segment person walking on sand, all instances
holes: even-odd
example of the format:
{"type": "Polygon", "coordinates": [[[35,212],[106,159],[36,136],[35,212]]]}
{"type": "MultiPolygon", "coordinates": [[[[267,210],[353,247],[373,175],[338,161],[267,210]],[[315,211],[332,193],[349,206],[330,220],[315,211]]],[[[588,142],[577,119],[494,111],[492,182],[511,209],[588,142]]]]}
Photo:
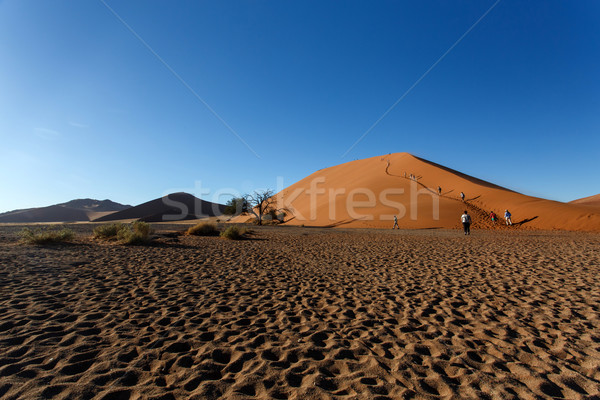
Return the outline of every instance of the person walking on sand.
{"type": "Polygon", "coordinates": [[[465,235],[470,235],[470,232],[471,218],[467,211],[468,210],[465,210],[461,217],[461,221],[463,225],[465,235]]]}
{"type": "Polygon", "coordinates": [[[493,210],[490,214],[491,221],[495,224],[497,220],[497,217],[493,210]]]}
{"type": "Polygon", "coordinates": [[[394,215],[394,224],[392,229],[398,228],[399,230],[399,227],[397,217],[398,216],[394,215]]]}
{"type": "Polygon", "coordinates": [[[442,192],[442,190],[440,186],[439,185],[437,189],[438,191],[438,195],[441,196],[442,192]]]}
{"type": "Polygon", "coordinates": [[[462,201],[464,202],[465,200],[465,194],[462,192],[460,192],[460,196],[462,201]]]}
{"type": "Polygon", "coordinates": [[[508,210],[505,210],[505,212],[504,216],[506,221],[506,225],[512,225],[511,214],[508,210]]]}

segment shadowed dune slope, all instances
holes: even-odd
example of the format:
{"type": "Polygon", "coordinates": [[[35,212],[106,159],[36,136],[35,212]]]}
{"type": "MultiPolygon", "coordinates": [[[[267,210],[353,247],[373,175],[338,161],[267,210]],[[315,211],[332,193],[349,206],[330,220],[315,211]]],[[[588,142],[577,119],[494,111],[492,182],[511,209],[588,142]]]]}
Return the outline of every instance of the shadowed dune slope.
{"type": "Polygon", "coordinates": [[[503,217],[505,209],[510,209],[515,226],[537,229],[550,229],[600,231],[600,211],[576,204],[568,204],[524,195],[411,155],[407,153],[397,153],[350,162],[320,170],[285,189],[276,195],[278,207],[288,209],[291,213],[288,224],[312,226],[335,226],[371,228],[392,228],[393,216],[397,214],[401,228],[460,228],[460,216],[466,208],[473,217],[474,228],[503,228],[503,217]],[[497,224],[492,224],[488,216],[492,210],[501,218],[497,224]],[[465,193],[465,204],[460,200],[460,191],[465,193]],[[439,185],[443,191],[440,197],[436,192],[439,185]]]}
{"type": "Polygon", "coordinates": [[[132,207],[129,205],[125,205],[108,200],[97,200],[88,198],[72,200],[68,202],[44,207],[16,210],[0,214],[0,223],[24,223],[47,222],[70,222],[89,221],[95,218],[99,215],[105,215],[132,207]]]}
{"type": "Polygon", "coordinates": [[[108,199],[104,200],[98,200],[87,198],[83,199],[76,199],[59,205],[67,207],[85,210],[98,213],[101,212],[112,212],[119,211],[133,207],[130,205],[126,205],[115,202],[108,199]]]}
{"type": "Polygon", "coordinates": [[[84,210],[56,205],[51,206],[14,211],[0,216],[0,223],[22,223],[45,222],[66,222],[89,221],[88,213],[84,210]]]}
{"type": "Polygon", "coordinates": [[[595,195],[579,199],[569,202],[569,204],[585,205],[586,206],[596,207],[600,208],[600,194],[596,194],[598,195],[595,195]]]}
{"type": "Polygon", "coordinates": [[[205,201],[187,193],[180,192],[171,194],[139,205],[128,209],[98,218],[93,221],[111,221],[129,219],[137,219],[149,222],[156,222],[186,220],[222,215],[225,205],[205,201]]]}

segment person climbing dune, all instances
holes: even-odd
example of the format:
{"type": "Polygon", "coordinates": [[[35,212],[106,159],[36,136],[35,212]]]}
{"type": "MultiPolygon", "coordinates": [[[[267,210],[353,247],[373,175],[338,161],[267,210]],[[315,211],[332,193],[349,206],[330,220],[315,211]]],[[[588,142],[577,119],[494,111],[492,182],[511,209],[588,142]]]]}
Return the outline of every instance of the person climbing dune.
{"type": "Polygon", "coordinates": [[[466,235],[470,235],[470,232],[471,218],[467,211],[468,210],[465,210],[461,217],[461,221],[463,225],[464,233],[466,235]]]}
{"type": "Polygon", "coordinates": [[[506,208],[504,216],[506,223],[506,225],[513,225],[511,217],[513,216],[511,214],[506,208]]]}

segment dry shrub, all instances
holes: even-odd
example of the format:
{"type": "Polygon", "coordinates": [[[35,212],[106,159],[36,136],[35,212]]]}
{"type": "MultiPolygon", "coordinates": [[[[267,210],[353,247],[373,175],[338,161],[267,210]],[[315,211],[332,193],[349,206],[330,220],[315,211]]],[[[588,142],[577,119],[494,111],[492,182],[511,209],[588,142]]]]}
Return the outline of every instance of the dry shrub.
{"type": "Polygon", "coordinates": [[[24,228],[20,233],[21,239],[23,243],[32,244],[53,244],[67,242],[71,241],[75,235],[71,229],[65,228],[58,230],[55,229],[39,228],[32,229],[28,228],[24,228]]]}
{"type": "Polygon", "coordinates": [[[187,235],[206,236],[219,236],[219,231],[215,224],[209,223],[200,223],[196,225],[191,227],[187,231],[187,235]]]}
{"type": "Polygon", "coordinates": [[[97,238],[109,240],[118,240],[121,244],[132,245],[141,245],[150,243],[152,239],[151,237],[152,231],[150,224],[142,221],[134,221],[132,224],[128,225],[120,223],[99,226],[94,229],[94,237],[97,238]]]}
{"type": "Polygon", "coordinates": [[[93,233],[94,237],[98,239],[116,239],[119,231],[123,229],[127,229],[126,225],[121,223],[115,223],[107,225],[101,225],[94,228],[93,233]]]}
{"type": "Polygon", "coordinates": [[[220,236],[227,239],[232,240],[238,240],[242,239],[245,233],[247,232],[245,228],[240,229],[236,226],[230,226],[224,231],[220,233],[220,236]]]}

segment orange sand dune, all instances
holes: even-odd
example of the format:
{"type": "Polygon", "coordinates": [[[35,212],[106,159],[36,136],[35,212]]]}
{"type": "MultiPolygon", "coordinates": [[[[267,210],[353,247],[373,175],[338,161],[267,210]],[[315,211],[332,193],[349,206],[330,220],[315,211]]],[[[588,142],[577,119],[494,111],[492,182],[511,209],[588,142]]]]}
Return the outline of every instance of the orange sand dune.
{"type": "Polygon", "coordinates": [[[460,216],[465,208],[472,214],[474,227],[494,228],[489,218],[490,211],[494,211],[501,220],[494,227],[499,228],[505,227],[503,217],[505,209],[509,209],[516,227],[569,230],[600,231],[600,211],[576,204],[568,204],[524,195],[411,155],[407,153],[397,153],[388,155],[359,160],[320,170],[285,189],[276,195],[278,206],[288,208],[292,214],[286,224],[313,226],[336,226],[369,228],[392,228],[394,215],[398,215],[400,228],[455,228],[460,226],[460,216]],[[465,193],[465,204],[460,200],[460,191],[465,193]],[[437,193],[438,184],[442,189],[441,197],[437,193]]]}
{"type": "Polygon", "coordinates": [[[600,209],[600,194],[596,194],[598,195],[595,195],[579,199],[569,202],[569,204],[575,204],[589,206],[595,207],[599,207],[600,209]]]}

